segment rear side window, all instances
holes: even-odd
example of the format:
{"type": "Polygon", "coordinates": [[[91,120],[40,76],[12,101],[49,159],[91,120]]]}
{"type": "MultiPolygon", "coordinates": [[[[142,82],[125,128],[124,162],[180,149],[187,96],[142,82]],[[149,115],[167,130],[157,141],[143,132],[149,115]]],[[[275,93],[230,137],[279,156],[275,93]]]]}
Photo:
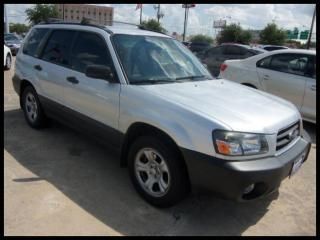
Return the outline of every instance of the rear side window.
{"type": "Polygon", "coordinates": [[[236,46],[228,46],[225,53],[227,55],[241,55],[241,48],[236,46]]]}
{"type": "Polygon", "coordinates": [[[282,47],[265,47],[264,49],[268,51],[272,51],[277,50],[286,49],[282,47]]]}
{"type": "Polygon", "coordinates": [[[70,66],[70,61],[69,52],[71,47],[72,41],[73,38],[76,32],[75,31],[65,30],[56,30],[54,31],[53,31],[45,47],[41,57],[43,60],[58,64],[58,65],[69,66],[70,66]]]}
{"type": "Polygon", "coordinates": [[[222,50],[221,47],[217,47],[207,50],[206,57],[213,57],[221,54],[222,51],[220,50],[222,50]]]}
{"type": "Polygon", "coordinates": [[[23,49],[23,53],[34,57],[37,57],[37,51],[41,41],[44,37],[48,31],[50,29],[42,28],[36,28],[32,29],[29,35],[24,44],[23,49]]]}
{"type": "Polygon", "coordinates": [[[98,35],[94,33],[84,32],[80,32],[73,46],[72,53],[73,58],[72,61],[72,69],[84,73],[88,65],[101,65],[105,66],[112,67],[112,61],[108,51],[107,46],[104,40],[98,35]]]}

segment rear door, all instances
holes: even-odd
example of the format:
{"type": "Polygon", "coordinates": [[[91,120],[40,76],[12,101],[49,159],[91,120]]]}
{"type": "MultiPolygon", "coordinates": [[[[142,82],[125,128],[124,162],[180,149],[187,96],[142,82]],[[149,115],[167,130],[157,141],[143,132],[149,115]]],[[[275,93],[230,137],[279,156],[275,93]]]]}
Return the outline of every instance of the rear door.
{"type": "Polygon", "coordinates": [[[308,64],[306,75],[308,78],[306,81],[305,93],[304,96],[303,103],[301,111],[303,115],[305,118],[315,122],[316,120],[316,65],[315,56],[310,56],[310,60],[308,64]]]}
{"type": "Polygon", "coordinates": [[[70,71],[70,52],[71,46],[75,36],[76,32],[72,30],[62,29],[53,29],[43,49],[41,54],[39,63],[34,66],[35,70],[38,73],[39,81],[42,91],[42,95],[50,100],[63,105],[64,103],[64,97],[63,92],[66,85],[66,77],[70,71]]]}
{"type": "Polygon", "coordinates": [[[309,79],[305,76],[305,72],[308,60],[308,55],[302,54],[284,53],[282,54],[278,54],[267,57],[257,62],[257,70],[261,84],[267,92],[281,97],[292,102],[301,111],[306,82],[309,79]]]}

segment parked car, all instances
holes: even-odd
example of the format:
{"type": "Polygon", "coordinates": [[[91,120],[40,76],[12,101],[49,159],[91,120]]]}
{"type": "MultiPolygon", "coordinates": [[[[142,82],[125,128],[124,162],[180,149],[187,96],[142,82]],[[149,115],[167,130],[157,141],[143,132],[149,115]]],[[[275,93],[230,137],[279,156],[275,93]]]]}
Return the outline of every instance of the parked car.
{"type": "Polygon", "coordinates": [[[206,50],[212,46],[208,43],[200,42],[191,42],[189,45],[189,49],[194,53],[198,53],[206,50]]]}
{"type": "Polygon", "coordinates": [[[51,23],[35,25],[27,35],[22,47],[22,51],[17,55],[13,85],[19,97],[26,121],[33,128],[40,128],[44,126],[48,117],[61,122],[118,150],[121,166],[127,166],[134,186],[139,194],[148,202],[159,207],[166,207],[175,204],[185,197],[193,188],[201,187],[214,191],[224,197],[241,201],[256,199],[267,195],[278,188],[283,179],[294,174],[307,158],[310,147],[310,140],[303,130],[301,117],[296,107],[291,103],[274,96],[225,80],[215,80],[197,58],[178,41],[164,34],[138,29],[127,29],[115,26],[100,26],[81,24],[51,23]]]}
{"type": "Polygon", "coordinates": [[[269,45],[263,45],[259,47],[267,51],[271,51],[285,49],[289,49],[289,48],[285,46],[269,45]]]}
{"type": "Polygon", "coordinates": [[[191,43],[192,42],[188,42],[184,41],[182,43],[189,48],[191,43]]]}
{"type": "Polygon", "coordinates": [[[10,48],[5,45],[4,46],[4,68],[5,70],[9,70],[11,69],[12,59],[12,55],[10,49],[10,48]]]}
{"type": "Polygon", "coordinates": [[[15,34],[11,33],[5,33],[4,35],[4,39],[5,43],[10,49],[11,51],[13,56],[17,56],[16,55],[18,52],[19,51],[22,40],[23,39],[19,36],[15,34]]]}
{"type": "Polygon", "coordinates": [[[244,59],[255,55],[260,54],[267,51],[246,45],[230,43],[231,44],[223,44],[219,46],[215,47],[213,47],[205,51],[201,57],[201,61],[208,67],[208,69],[213,76],[217,77],[219,74],[220,70],[220,66],[225,60],[232,59],[244,59]]]}
{"type": "Polygon", "coordinates": [[[262,54],[243,60],[228,60],[221,66],[220,77],[234,81],[259,89],[286,99],[294,104],[300,111],[304,119],[311,122],[316,123],[316,51],[308,50],[296,50],[291,49],[287,50],[278,50],[262,54]]]}

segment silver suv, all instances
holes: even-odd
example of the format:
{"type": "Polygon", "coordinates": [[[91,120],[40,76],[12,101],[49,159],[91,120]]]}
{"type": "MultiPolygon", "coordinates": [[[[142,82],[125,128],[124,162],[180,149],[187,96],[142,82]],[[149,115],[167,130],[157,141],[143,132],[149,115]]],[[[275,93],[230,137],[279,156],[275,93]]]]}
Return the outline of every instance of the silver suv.
{"type": "Polygon", "coordinates": [[[137,27],[127,28],[65,23],[43,24],[35,25],[28,34],[17,56],[13,83],[27,122],[33,128],[45,127],[48,118],[57,120],[117,149],[121,166],[127,166],[134,186],[140,195],[150,203],[159,207],[168,207],[180,201],[190,192],[191,188],[204,188],[213,191],[226,198],[242,201],[255,199],[266,195],[277,189],[284,178],[293,175],[307,158],[310,147],[310,142],[304,133],[300,114],[294,105],[278,97],[222,79],[214,79],[207,70],[191,52],[181,43],[164,34],[144,30],[137,27]]]}

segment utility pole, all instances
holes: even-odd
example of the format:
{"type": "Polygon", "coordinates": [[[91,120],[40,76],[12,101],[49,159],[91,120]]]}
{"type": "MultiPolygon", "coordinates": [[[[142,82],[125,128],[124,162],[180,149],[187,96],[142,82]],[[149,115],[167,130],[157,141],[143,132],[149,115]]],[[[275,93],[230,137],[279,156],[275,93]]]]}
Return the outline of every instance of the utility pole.
{"type": "Polygon", "coordinates": [[[314,22],[315,17],[316,13],[316,4],[315,6],[313,16],[310,30],[307,44],[307,49],[309,49],[311,40],[312,33],[314,22]]]}
{"type": "Polygon", "coordinates": [[[186,29],[187,25],[188,17],[189,8],[191,8],[195,7],[195,4],[182,4],[182,8],[185,8],[185,14],[184,25],[183,40],[184,42],[186,38],[186,29]]]}
{"type": "Polygon", "coordinates": [[[157,9],[158,7],[157,11],[158,9],[157,15],[157,19],[159,24],[160,16],[160,5],[159,3],[157,9]]]}
{"type": "Polygon", "coordinates": [[[142,23],[142,11],[143,5],[141,5],[140,12],[140,26],[142,23]]]}
{"type": "Polygon", "coordinates": [[[4,15],[5,19],[5,33],[10,33],[9,24],[7,14],[7,8],[5,3],[4,6],[4,11],[5,17],[4,15]]]}
{"type": "Polygon", "coordinates": [[[62,8],[63,16],[63,22],[64,20],[64,4],[62,4],[62,8]]]}
{"type": "Polygon", "coordinates": [[[187,18],[187,13],[189,9],[189,8],[186,7],[185,10],[185,14],[184,25],[183,40],[184,42],[186,37],[186,32],[187,18]]]}

